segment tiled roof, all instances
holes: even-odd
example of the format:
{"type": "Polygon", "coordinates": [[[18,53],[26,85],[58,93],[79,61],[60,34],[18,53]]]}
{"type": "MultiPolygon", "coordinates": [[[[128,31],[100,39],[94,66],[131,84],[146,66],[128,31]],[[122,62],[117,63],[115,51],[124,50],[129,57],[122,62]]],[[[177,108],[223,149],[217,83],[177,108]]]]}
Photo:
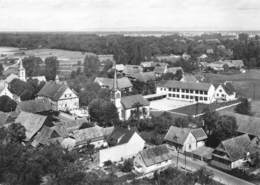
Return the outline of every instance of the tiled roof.
{"type": "Polygon", "coordinates": [[[53,81],[50,81],[46,83],[43,87],[38,93],[38,97],[39,96],[47,97],[53,100],[54,101],[60,100],[59,99],[68,87],[64,84],[60,83],[57,83],[53,81]]]}
{"type": "Polygon", "coordinates": [[[124,144],[129,142],[129,141],[132,137],[136,131],[133,129],[117,128],[115,128],[109,137],[109,141],[111,142],[115,142],[115,145],[119,145],[124,144]]]}
{"type": "Polygon", "coordinates": [[[168,131],[166,135],[165,136],[164,140],[179,144],[183,145],[189,133],[190,133],[194,136],[197,141],[199,141],[207,139],[207,136],[203,129],[201,128],[192,129],[188,128],[183,128],[172,126],[171,126],[168,131]]]}
{"type": "Polygon", "coordinates": [[[127,96],[121,98],[121,102],[125,109],[129,109],[134,108],[135,105],[138,104],[142,106],[148,106],[150,105],[149,101],[146,100],[143,96],[138,94],[139,95],[135,95],[127,96]]]}
{"type": "Polygon", "coordinates": [[[26,139],[29,140],[40,130],[47,118],[47,116],[44,116],[36,114],[24,112],[21,112],[18,116],[15,121],[15,123],[20,123],[25,127],[26,131],[26,139]]]}
{"type": "MultiPolygon", "coordinates": [[[[250,139],[247,134],[245,134],[240,136],[239,136],[229,139],[222,141],[220,145],[222,145],[224,149],[227,153],[228,154],[231,161],[236,161],[236,160],[244,158],[248,151],[249,152],[251,153],[254,152],[254,149],[250,141],[250,139]]],[[[218,146],[217,149],[218,149],[222,146],[218,146]]]]}
{"type": "Polygon", "coordinates": [[[17,109],[20,109],[21,111],[33,113],[38,113],[48,111],[50,111],[52,108],[50,103],[44,100],[40,99],[36,99],[34,100],[22,101],[18,103],[17,109]]]}
{"type": "MultiPolygon", "coordinates": [[[[120,89],[129,88],[129,87],[133,87],[132,83],[131,82],[127,77],[122,77],[124,78],[118,78],[117,81],[119,90],[120,89]]],[[[97,77],[95,80],[95,82],[100,83],[109,88],[110,89],[114,88],[113,87],[113,83],[114,79],[113,78],[109,78],[97,77]]]]}
{"type": "Polygon", "coordinates": [[[175,156],[171,153],[170,152],[166,145],[159,145],[161,146],[157,146],[150,148],[144,150],[139,153],[140,154],[145,165],[147,167],[163,162],[171,159],[175,156]]]}
{"type": "Polygon", "coordinates": [[[89,141],[95,141],[100,139],[104,139],[104,137],[109,136],[112,132],[114,129],[114,127],[109,127],[105,128],[97,126],[95,126],[93,127],[87,128],[74,131],[73,133],[73,137],[74,137],[76,141],[76,145],[86,144],[89,141]]]}
{"type": "Polygon", "coordinates": [[[227,82],[222,85],[227,94],[231,95],[232,94],[235,92],[235,89],[233,85],[231,84],[233,83],[227,82]]]}
{"type": "Polygon", "coordinates": [[[213,84],[207,83],[199,83],[183,82],[172,80],[168,80],[170,81],[165,81],[157,85],[158,87],[162,87],[177,88],[186,89],[201,90],[208,91],[210,87],[213,84]]]}

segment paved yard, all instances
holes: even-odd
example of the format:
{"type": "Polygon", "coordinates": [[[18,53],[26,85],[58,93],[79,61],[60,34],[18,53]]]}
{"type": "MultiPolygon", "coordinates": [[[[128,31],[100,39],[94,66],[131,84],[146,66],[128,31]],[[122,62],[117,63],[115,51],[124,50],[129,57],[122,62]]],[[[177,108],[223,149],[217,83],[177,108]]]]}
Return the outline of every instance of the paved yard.
{"type": "Polygon", "coordinates": [[[195,104],[192,102],[176,100],[173,100],[165,98],[163,99],[152,101],[150,102],[150,106],[152,110],[168,111],[171,110],[176,109],[190,105],[195,104]]]}

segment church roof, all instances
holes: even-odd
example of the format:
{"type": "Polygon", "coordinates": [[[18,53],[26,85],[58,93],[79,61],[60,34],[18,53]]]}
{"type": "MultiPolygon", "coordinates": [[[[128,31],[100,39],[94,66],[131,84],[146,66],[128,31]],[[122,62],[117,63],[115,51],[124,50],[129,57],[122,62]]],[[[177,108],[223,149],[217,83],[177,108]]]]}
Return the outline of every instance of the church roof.
{"type": "Polygon", "coordinates": [[[135,105],[139,104],[141,106],[148,106],[150,105],[149,101],[146,100],[142,95],[138,94],[136,95],[126,96],[121,98],[121,102],[124,108],[126,109],[130,109],[135,107],[135,105]]]}
{"type": "Polygon", "coordinates": [[[61,83],[57,83],[53,81],[50,81],[46,83],[43,87],[38,93],[38,97],[39,96],[47,97],[53,100],[54,101],[58,101],[59,99],[63,94],[68,87],[64,84],[61,83]]]}

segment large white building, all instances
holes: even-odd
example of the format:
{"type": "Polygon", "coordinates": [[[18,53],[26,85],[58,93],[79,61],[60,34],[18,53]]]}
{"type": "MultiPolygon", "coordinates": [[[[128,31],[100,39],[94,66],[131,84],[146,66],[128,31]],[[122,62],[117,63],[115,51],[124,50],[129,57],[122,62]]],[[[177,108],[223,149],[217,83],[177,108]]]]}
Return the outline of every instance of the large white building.
{"type": "Polygon", "coordinates": [[[53,110],[60,111],[69,111],[77,109],[79,109],[79,99],[76,93],[76,92],[69,88],[66,84],[62,83],[57,83],[53,81],[48,81],[38,93],[38,98],[40,99],[44,99],[49,102],[50,102],[51,105],[53,110]]]}
{"type": "Polygon", "coordinates": [[[207,83],[199,83],[183,82],[171,80],[160,83],[160,84],[157,85],[156,92],[156,94],[164,94],[170,99],[180,100],[185,101],[194,102],[207,103],[207,104],[211,103],[215,101],[215,89],[214,85],[207,83]]]}

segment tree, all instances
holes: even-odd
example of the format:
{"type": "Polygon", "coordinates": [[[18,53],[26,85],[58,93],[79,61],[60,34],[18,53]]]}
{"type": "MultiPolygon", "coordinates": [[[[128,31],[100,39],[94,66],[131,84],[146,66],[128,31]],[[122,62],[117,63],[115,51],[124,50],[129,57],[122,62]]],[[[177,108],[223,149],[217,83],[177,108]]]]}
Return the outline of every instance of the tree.
{"type": "Polygon", "coordinates": [[[92,77],[94,75],[98,73],[100,65],[100,63],[97,57],[95,56],[90,55],[86,55],[85,59],[84,60],[84,72],[87,77],[92,77]]]}
{"type": "Polygon", "coordinates": [[[175,118],[174,122],[175,126],[184,128],[188,127],[189,123],[189,122],[188,118],[184,117],[179,117],[175,118]]]}
{"type": "Polygon", "coordinates": [[[7,96],[3,95],[5,96],[0,96],[0,111],[7,112],[15,111],[17,104],[16,102],[7,96]]]}
{"type": "Polygon", "coordinates": [[[43,63],[42,59],[40,57],[28,56],[30,57],[25,57],[23,60],[23,67],[25,68],[26,72],[26,76],[30,77],[32,76],[36,76],[40,75],[40,64],[43,63]]]}
{"type": "Polygon", "coordinates": [[[18,96],[20,96],[27,88],[26,82],[23,81],[19,79],[14,79],[14,81],[13,79],[9,85],[9,90],[14,94],[18,96]]]}
{"type": "Polygon", "coordinates": [[[14,123],[10,125],[9,125],[7,130],[7,134],[8,140],[12,143],[22,143],[25,139],[26,138],[25,131],[26,131],[24,126],[19,123],[14,123]]]}
{"type": "Polygon", "coordinates": [[[119,119],[117,109],[112,102],[101,99],[93,99],[89,105],[89,111],[90,119],[95,122],[96,122],[101,126],[110,126],[116,123],[119,119]]]}
{"type": "Polygon", "coordinates": [[[3,69],[3,64],[1,62],[0,67],[0,76],[4,75],[3,74],[4,68],[3,69]]]}
{"type": "Polygon", "coordinates": [[[213,111],[208,108],[203,111],[204,113],[202,117],[202,119],[204,123],[203,122],[204,126],[204,129],[208,135],[211,135],[214,129],[216,129],[216,123],[219,117],[219,114],[215,111],[213,111]]]}
{"type": "Polygon", "coordinates": [[[251,107],[250,103],[247,98],[243,98],[239,100],[241,101],[239,102],[242,102],[235,107],[235,112],[239,113],[240,114],[251,115],[251,107]]]}
{"type": "Polygon", "coordinates": [[[59,62],[56,57],[47,57],[45,60],[45,76],[48,81],[51,80],[55,80],[56,74],[57,76],[59,66],[59,62]]]}
{"type": "Polygon", "coordinates": [[[126,159],[121,167],[122,172],[131,172],[131,171],[133,168],[133,159],[127,159],[127,161],[126,159]]]}

